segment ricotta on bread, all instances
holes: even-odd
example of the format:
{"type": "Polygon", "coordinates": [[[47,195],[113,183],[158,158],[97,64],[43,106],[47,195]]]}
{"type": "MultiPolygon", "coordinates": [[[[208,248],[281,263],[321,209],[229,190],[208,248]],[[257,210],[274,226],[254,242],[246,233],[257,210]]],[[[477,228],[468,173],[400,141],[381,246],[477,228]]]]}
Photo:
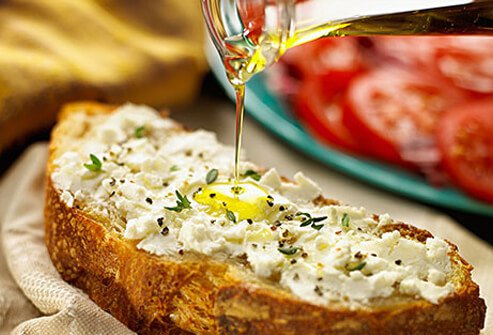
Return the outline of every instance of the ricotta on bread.
{"type": "MultiPolygon", "coordinates": [[[[249,286],[267,287],[294,301],[327,310],[337,307],[338,312],[348,313],[348,321],[359,311],[383,313],[384,306],[399,309],[403,301],[414,308],[416,301],[436,311],[454,297],[463,297],[464,285],[468,286],[475,308],[469,325],[461,325],[465,331],[453,326],[457,334],[478,333],[484,318],[484,302],[479,297],[477,286],[470,279],[471,267],[457,255],[455,246],[426,232],[395,222],[387,215],[375,215],[365,210],[325,199],[318,185],[300,172],[291,181],[281,177],[275,169],[265,170],[251,162],[243,160],[240,172],[244,189],[242,194],[233,194],[231,183],[233,176],[233,149],[218,142],[214,134],[205,130],[185,131],[182,126],[148,107],[127,104],[108,112],[88,112],[84,105],[74,105],[61,118],[70,124],[61,125],[55,131],[47,179],[67,211],[77,211],[102,224],[109,233],[141,255],[186,264],[189,259],[224,264],[249,286]]],[[[323,334],[341,333],[346,334],[382,333],[377,321],[362,326],[340,323],[331,331],[322,329],[323,334]]],[[[219,311],[214,305],[218,292],[211,291],[211,315],[216,321],[210,330],[197,333],[211,334],[236,332],[220,332],[219,311]]],[[[299,334],[275,329],[261,332],[250,331],[250,324],[241,334],[299,334]]],[[[194,328],[178,322],[180,330],[197,332],[194,328]]],[[[179,318],[173,313],[168,313],[165,324],[179,318]]],[[[439,315],[431,313],[431,319],[443,323],[439,315]]],[[[270,304],[257,303],[263,311],[270,304]]],[[[140,316],[149,323],[152,316],[140,316]]],[[[52,218],[47,214],[48,229],[52,218]]],[[[68,264],[58,264],[63,269],[68,264]]]]}

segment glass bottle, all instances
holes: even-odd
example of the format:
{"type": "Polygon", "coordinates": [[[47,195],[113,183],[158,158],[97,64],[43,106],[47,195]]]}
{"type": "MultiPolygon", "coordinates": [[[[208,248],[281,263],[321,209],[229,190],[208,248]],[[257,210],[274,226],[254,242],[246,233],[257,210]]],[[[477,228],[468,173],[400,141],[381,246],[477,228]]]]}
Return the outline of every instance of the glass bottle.
{"type": "Polygon", "coordinates": [[[252,76],[274,62],[289,48],[326,36],[369,35],[421,35],[444,34],[493,34],[493,0],[311,0],[202,0],[203,11],[212,40],[222,59],[230,82],[235,86],[244,83],[252,76]]]}

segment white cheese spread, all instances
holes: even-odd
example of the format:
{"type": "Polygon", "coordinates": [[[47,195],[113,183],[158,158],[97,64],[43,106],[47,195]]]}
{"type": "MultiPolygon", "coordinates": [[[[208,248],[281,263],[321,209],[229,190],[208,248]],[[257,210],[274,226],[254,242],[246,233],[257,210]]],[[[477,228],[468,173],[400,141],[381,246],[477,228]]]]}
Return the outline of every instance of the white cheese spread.
{"type": "Polygon", "coordinates": [[[322,194],[320,188],[300,172],[294,176],[294,183],[282,181],[275,169],[267,170],[260,179],[257,166],[250,162],[241,164],[244,180],[268,195],[266,204],[259,207],[255,217],[242,218],[240,213],[225,209],[211,211],[211,207],[202,201],[197,201],[195,196],[208,187],[206,180],[210,171],[217,168],[217,182],[226,182],[232,178],[233,164],[233,149],[219,144],[214,134],[203,130],[184,132],[172,120],[160,118],[157,112],[147,107],[127,104],[90,127],[87,133],[71,148],[56,160],[52,179],[61,192],[61,198],[69,206],[80,206],[121,222],[123,235],[125,239],[139,240],[137,247],[158,255],[180,255],[192,251],[208,255],[216,259],[240,257],[247,261],[252,271],[261,278],[278,280],[282,286],[301,299],[317,304],[327,304],[331,301],[343,302],[352,307],[368,304],[374,299],[399,294],[425,299],[435,304],[456,289],[447,279],[451,272],[448,243],[438,238],[430,238],[424,243],[406,239],[397,231],[378,233],[381,227],[392,222],[388,215],[372,216],[365,209],[339,205],[320,206],[312,201],[322,194]]]}

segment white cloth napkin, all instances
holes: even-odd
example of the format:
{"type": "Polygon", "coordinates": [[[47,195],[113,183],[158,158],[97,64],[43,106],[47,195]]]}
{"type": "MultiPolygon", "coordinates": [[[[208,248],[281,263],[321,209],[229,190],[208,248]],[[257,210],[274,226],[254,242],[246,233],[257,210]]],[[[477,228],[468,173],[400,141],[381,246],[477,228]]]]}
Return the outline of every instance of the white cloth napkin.
{"type": "Polygon", "coordinates": [[[42,335],[83,334],[134,334],[109,314],[101,309],[82,292],[63,281],[51,262],[44,241],[43,196],[44,176],[47,154],[47,145],[36,145],[31,147],[9,173],[1,186],[2,208],[6,199],[11,202],[2,221],[3,257],[1,254],[0,271],[0,333],[5,334],[13,328],[13,334],[38,334],[42,335]],[[4,256],[7,263],[3,262],[4,256]]]}

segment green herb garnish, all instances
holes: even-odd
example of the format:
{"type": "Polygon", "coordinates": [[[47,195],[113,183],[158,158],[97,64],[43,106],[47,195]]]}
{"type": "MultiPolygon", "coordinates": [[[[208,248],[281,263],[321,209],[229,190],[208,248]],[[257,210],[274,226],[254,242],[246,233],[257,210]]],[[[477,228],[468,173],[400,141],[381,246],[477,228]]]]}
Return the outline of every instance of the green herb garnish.
{"type": "Polygon", "coordinates": [[[300,227],[305,227],[311,225],[312,229],[320,230],[324,225],[325,224],[316,225],[316,223],[320,222],[328,218],[326,217],[328,216],[317,217],[313,217],[308,213],[299,212],[295,214],[297,215],[295,216],[305,216],[306,218],[305,220],[301,222],[300,227]]]}
{"type": "Polygon", "coordinates": [[[349,272],[362,270],[366,265],[366,262],[362,262],[355,265],[351,266],[346,266],[346,268],[349,272]]]}
{"type": "Polygon", "coordinates": [[[174,172],[179,170],[179,166],[175,165],[174,165],[170,168],[170,172],[174,172]]]}
{"type": "Polygon", "coordinates": [[[188,200],[186,196],[183,196],[177,189],[175,193],[177,197],[178,198],[176,202],[177,205],[174,207],[166,207],[164,208],[171,211],[180,212],[184,209],[190,209],[191,207],[190,201],[188,200]]]}
{"type": "Polygon", "coordinates": [[[255,180],[255,181],[259,181],[261,179],[261,175],[257,172],[253,170],[248,170],[242,175],[246,178],[247,177],[249,177],[255,180]]]}
{"type": "Polygon", "coordinates": [[[310,226],[308,225],[312,224],[313,219],[312,218],[308,218],[310,219],[307,219],[300,224],[300,227],[310,226]]]}
{"type": "Polygon", "coordinates": [[[293,255],[300,249],[297,247],[289,246],[291,247],[282,248],[278,248],[278,251],[286,255],[293,255]]]}
{"type": "Polygon", "coordinates": [[[213,183],[217,178],[218,176],[218,170],[216,169],[212,169],[207,173],[206,178],[206,183],[209,184],[213,183]]]}
{"type": "Polygon", "coordinates": [[[135,128],[134,132],[134,136],[137,138],[141,138],[144,137],[145,132],[145,128],[144,126],[140,126],[140,127],[135,128]]]}
{"type": "Polygon", "coordinates": [[[346,228],[349,228],[350,218],[348,214],[346,213],[344,213],[341,221],[341,225],[346,228]]]}
{"type": "Polygon", "coordinates": [[[93,172],[98,172],[102,170],[102,163],[94,154],[90,154],[90,158],[92,162],[91,164],[84,164],[84,167],[93,172]]]}
{"type": "Polygon", "coordinates": [[[327,216],[321,216],[323,217],[318,217],[312,218],[312,222],[311,227],[316,230],[320,230],[324,225],[325,224],[320,224],[318,225],[315,223],[323,221],[327,219],[327,216]]]}
{"type": "Polygon", "coordinates": [[[237,222],[235,214],[232,211],[228,210],[227,209],[226,215],[229,220],[235,223],[237,222]]]}
{"type": "Polygon", "coordinates": [[[300,226],[300,227],[304,227],[310,225],[312,222],[312,218],[310,214],[309,213],[299,212],[295,214],[297,215],[295,216],[305,216],[306,218],[307,219],[303,220],[300,226]]]}

